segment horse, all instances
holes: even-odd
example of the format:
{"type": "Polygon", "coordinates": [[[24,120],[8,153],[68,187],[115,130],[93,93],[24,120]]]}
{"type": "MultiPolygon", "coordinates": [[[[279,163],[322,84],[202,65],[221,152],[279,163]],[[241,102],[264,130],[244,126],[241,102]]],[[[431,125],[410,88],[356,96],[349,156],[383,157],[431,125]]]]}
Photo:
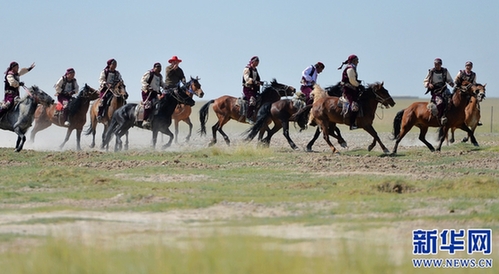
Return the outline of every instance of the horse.
{"type": "MultiPolygon", "coordinates": [[[[242,123],[246,123],[244,115],[241,115],[240,109],[241,107],[238,103],[238,98],[229,95],[225,95],[215,99],[211,100],[201,107],[200,112],[199,110],[200,116],[201,128],[200,132],[202,136],[206,134],[206,124],[208,117],[209,106],[213,103],[213,109],[218,119],[217,123],[212,128],[212,132],[213,136],[209,146],[215,145],[217,141],[217,137],[216,135],[217,131],[222,135],[227,145],[230,145],[230,140],[226,133],[222,129],[224,125],[232,119],[242,123]]],[[[294,87],[282,84],[273,79],[269,85],[265,86],[259,97],[260,106],[266,103],[273,103],[279,100],[284,96],[291,96],[297,91],[294,87]]],[[[261,130],[258,140],[261,140],[263,136],[264,130],[261,130]]],[[[256,110],[258,114],[259,107],[258,104],[256,110]]]]}
{"type": "MultiPolygon", "coordinates": [[[[291,148],[296,150],[298,148],[289,135],[289,121],[295,121],[292,118],[295,113],[305,106],[304,98],[297,97],[292,99],[282,99],[273,103],[266,103],[259,109],[256,121],[254,125],[244,133],[248,134],[245,141],[251,141],[262,128],[262,127],[266,126],[273,121],[274,127],[268,131],[267,136],[261,141],[267,146],[268,146],[273,135],[278,132],[282,127],[283,131],[283,134],[291,148]]],[[[314,102],[325,96],[332,96],[336,95],[339,96],[336,86],[327,87],[324,91],[317,83],[310,95],[314,102]]],[[[339,131],[338,127],[334,127],[334,129],[339,131]]],[[[333,134],[337,138],[339,138],[337,134],[333,134]]],[[[346,144],[343,139],[342,144],[346,144]]],[[[340,89],[339,94],[342,94],[340,89]]]]}
{"type": "Polygon", "coordinates": [[[436,115],[432,115],[428,108],[428,102],[415,102],[405,109],[402,110],[397,113],[394,119],[393,126],[393,137],[395,144],[392,153],[395,156],[399,144],[402,139],[410,130],[414,125],[420,129],[419,140],[423,142],[433,153],[435,149],[425,138],[427,132],[429,127],[439,127],[439,143],[436,150],[440,151],[442,144],[449,129],[453,127],[460,128],[468,133],[472,142],[476,147],[478,144],[473,133],[465,124],[465,110],[472,95],[474,90],[483,88],[483,85],[477,85],[469,84],[454,91],[450,105],[446,115],[447,119],[447,123],[442,126],[436,115]],[[445,132],[445,136],[441,135],[445,132]]]}
{"type": "MultiPolygon", "coordinates": [[[[186,141],[187,143],[190,139],[192,132],[193,124],[191,123],[190,116],[192,110],[191,106],[184,104],[178,104],[172,116],[172,118],[174,122],[175,129],[174,133],[175,139],[175,143],[179,142],[178,141],[179,122],[184,121],[189,127],[189,132],[187,136],[186,137],[186,141]]],[[[203,98],[204,94],[205,93],[201,90],[202,91],[198,94],[193,94],[199,96],[199,98],[203,98]]],[[[196,77],[196,79],[200,80],[200,79],[196,77]]]]}
{"type": "MultiPolygon", "coordinates": [[[[126,104],[126,101],[128,97],[128,94],[126,90],[126,87],[121,80],[113,89],[108,90],[108,92],[111,92],[113,96],[109,103],[107,107],[102,118],[98,120],[98,111],[100,103],[104,98],[100,98],[95,101],[90,109],[90,125],[88,129],[85,133],[86,136],[92,134],[92,142],[90,148],[95,148],[95,140],[96,128],[98,123],[102,123],[104,125],[104,129],[102,135],[102,139],[104,139],[104,136],[107,129],[112,116],[115,111],[122,106],[126,104]]],[[[101,143],[101,148],[105,148],[104,147],[101,143]]]]}
{"type": "Polygon", "coordinates": [[[32,86],[30,89],[25,88],[28,95],[22,99],[2,116],[0,119],[0,129],[8,130],[15,132],[18,136],[15,149],[16,153],[21,151],[26,140],[26,136],[25,135],[28,129],[32,124],[38,103],[47,107],[55,103],[52,97],[36,86],[32,86]]]}
{"type": "MultiPolygon", "coordinates": [[[[202,97],[204,93],[197,78],[192,78],[182,88],[171,90],[163,95],[158,101],[152,114],[153,116],[151,123],[152,139],[153,150],[156,146],[158,131],[169,136],[169,141],[161,147],[164,149],[170,146],[173,140],[173,133],[168,129],[172,122],[172,116],[178,104],[183,104],[193,106],[195,103],[192,97],[192,93],[196,94],[198,97],[202,97]]],[[[134,126],[142,127],[142,123],[136,121],[137,104],[130,103],[119,108],[113,115],[110,123],[104,135],[103,145],[107,147],[113,135],[116,135],[115,151],[121,150],[123,146],[121,139],[123,135],[128,134],[128,130],[134,126]]],[[[125,149],[128,149],[128,138],[125,144],[125,149]]]]}
{"type": "MultiPolygon", "coordinates": [[[[480,107],[479,103],[485,99],[485,90],[486,84],[484,84],[482,88],[475,88],[475,96],[472,96],[465,110],[465,123],[471,130],[474,134],[476,127],[477,127],[481,117],[480,112],[480,107]]],[[[455,141],[454,137],[454,133],[456,126],[451,129],[451,137],[448,141],[452,143],[455,141]]],[[[462,142],[468,142],[470,135],[468,135],[462,139],[462,142]]]]}
{"type": "Polygon", "coordinates": [[[85,85],[75,98],[71,100],[67,107],[67,113],[70,124],[69,126],[64,125],[65,120],[63,114],[55,115],[56,105],[52,105],[48,107],[41,105],[38,106],[35,113],[35,124],[32,130],[31,129],[30,141],[34,142],[36,133],[47,128],[51,125],[54,124],[61,127],[67,127],[67,131],[66,136],[63,142],[58,148],[62,149],[69,138],[73,130],[76,130],[76,142],[77,150],[80,151],[81,149],[80,143],[82,130],[86,122],[88,109],[90,105],[90,101],[97,99],[99,95],[98,91],[85,84],[85,85]]]}
{"type": "MultiPolygon", "coordinates": [[[[349,125],[349,118],[342,114],[342,105],[338,97],[325,97],[320,99],[313,104],[302,109],[295,114],[297,123],[303,131],[306,127],[309,114],[312,111],[313,119],[322,132],[325,140],[335,154],[337,150],[329,139],[331,125],[335,127],[337,123],[349,125]]],[[[359,96],[360,114],[356,120],[358,127],[362,128],[366,131],[373,137],[373,141],[368,147],[369,152],[373,149],[377,141],[385,154],[390,152],[381,141],[376,131],[372,126],[378,103],[380,103],[387,108],[396,105],[388,91],[384,87],[384,82],[381,83],[377,82],[368,86],[359,96]]],[[[318,136],[318,129],[312,140],[307,145],[307,150],[311,150],[313,144],[318,136]]]]}

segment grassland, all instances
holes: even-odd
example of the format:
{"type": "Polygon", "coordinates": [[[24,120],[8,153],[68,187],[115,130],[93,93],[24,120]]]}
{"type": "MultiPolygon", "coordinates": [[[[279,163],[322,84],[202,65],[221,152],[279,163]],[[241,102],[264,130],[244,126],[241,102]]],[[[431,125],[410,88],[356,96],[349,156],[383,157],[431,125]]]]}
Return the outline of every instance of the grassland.
{"type": "MultiPolygon", "coordinates": [[[[370,139],[365,132],[357,131],[344,134],[350,146],[339,155],[332,155],[321,139],[317,142],[315,154],[291,150],[280,134],[276,135],[270,148],[261,148],[243,143],[240,134],[247,126],[230,121],[227,130],[234,141],[231,148],[222,143],[210,148],[204,147],[209,138],[196,136],[190,145],[180,145],[162,152],[134,147],[128,152],[113,153],[96,150],[73,151],[35,150],[29,149],[15,154],[10,147],[0,149],[0,269],[6,273],[419,273],[423,272],[454,273],[497,272],[493,269],[420,269],[412,267],[412,229],[452,229],[489,228],[497,232],[499,224],[499,164],[498,119],[490,126],[491,108],[499,100],[487,99],[482,106],[483,126],[477,129],[479,148],[466,144],[455,144],[443,147],[441,153],[431,153],[410,135],[400,148],[398,157],[386,157],[378,147],[369,153],[366,149],[370,139]]],[[[390,149],[393,143],[388,139],[394,114],[412,101],[400,99],[394,109],[379,111],[375,126],[390,149]]],[[[292,138],[304,145],[312,133],[292,131],[292,138]]],[[[489,257],[498,262],[498,253],[494,251],[489,257]]],[[[498,237],[493,233],[493,243],[497,244],[498,237]]],[[[215,122],[212,112],[209,125],[215,122]]],[[[457,256],[468,258],[466,253],[457,256]]]]}

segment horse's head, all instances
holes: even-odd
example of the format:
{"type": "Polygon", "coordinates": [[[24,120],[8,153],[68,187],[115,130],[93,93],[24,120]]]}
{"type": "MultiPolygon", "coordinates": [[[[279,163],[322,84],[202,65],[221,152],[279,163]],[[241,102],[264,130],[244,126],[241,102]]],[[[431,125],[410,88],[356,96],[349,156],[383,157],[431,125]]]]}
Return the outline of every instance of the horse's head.
{"type": "Polygon", "coordinates": [[[294,87],[279,83],[278,83],[276,79],[275,78],[270,82],[270,86],[276,90],[279,94],[281,97],[286,96],[292,96],[295,94],[296,90],[294,87]]]}
{"type": "Polygon", "coordinates": [[[201,85],[199,82],[200,78],[196,77],[197,78],[190,77],[191,81],[187,82],[185,86],[187,91],[191,96],[192,98],[192,93],[200,98],[203,98],[204,94],[204,92],[201,87],[201,85]]]}
{"type": "Polygon", "coordinates": [[[80,91],[78,95],[79,97],[86,98],[89,100],[94,100],[98,98],[99,98],[99,92],[95,89],[85,84],[83,88],[80,91]]]}
{"type": "Polygon", "coordinates": [[[485,90],[486,84],[482,85],[483,84],[476,84],[472,86],[473,93],[474,93],[476,97],[478,102],[480,102],[485,99],[486,95],[485,94],[485,90]]]}
{"type": "Polygon", "coordinates": [[[126,90],[126,87],[122,80],[121,81],[117,83],[112,90],[111,90],[114,95],[118,97],[122,97],[126,100],[128,97],[129,96],[126,90]]]}
{"type": "Polygon", "coordinates": [[[184,92],[177,89],[176,89],[169,93],[168,92],[169,95],[177,100],[178,104],[183,104],[191,106],[195,106],[195,102],[192,97],[192,94],[189,94],[189,92],[184,92]]]}
{"type": "Polygon", "coordinates": [[[54,103],[54,99],[49,95],[38,87],[38,86],[35,85],[28,89],[28,92],[32,98],[33,97],[37,104],[41,104],[45,106],[49,106],[53,104],[54,103]]]}
{"type": "Polygon", "coordinates": [[[369,84],[369,85],[367,89],[372,91],[376,98],[376,101],[380,103],[387,108],[392,107],[396,104],[395,103],[393,99],[389,93],[384,87],[384,82],[378,83],[380,82],[375,82],[377,83],[369,84]]]}

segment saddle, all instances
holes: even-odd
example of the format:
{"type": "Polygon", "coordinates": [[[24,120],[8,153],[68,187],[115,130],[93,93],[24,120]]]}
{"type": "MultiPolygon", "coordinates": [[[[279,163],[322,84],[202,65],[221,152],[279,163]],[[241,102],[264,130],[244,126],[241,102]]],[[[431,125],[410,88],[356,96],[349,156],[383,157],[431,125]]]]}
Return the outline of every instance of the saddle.
{"type": "MultiPolygon", "coordinates": [[[[347,98],[343,95],[338,99],[338,103],[337,107],[341,109],[342,109],[341,115],[342,114],[345,119],[349,113],[350,106],[349,108],[349,106],[350,104],[347,98]]],[[[351,108],[355,110],[356,109],[359,113],[359,117],[362,117],[362,108],[361,108],[359,103],[355,102],[354,101],[351,108]]]]}
{"type": "Polygon", "coordinates": [[[239,97],[236,102],[236,106],[239,106],[239,114],[242,118],[240,119],[244,119],[244,117],[246,117],[247,110],[249,103],[249,102],[242,97],[239,97]]]}
{"type": "Polygon", "coordinates": [[[135,123],[141,123],[144,119],[144,106],[142,102],[140,104],[139,103],[135,109],[135,123]]]}

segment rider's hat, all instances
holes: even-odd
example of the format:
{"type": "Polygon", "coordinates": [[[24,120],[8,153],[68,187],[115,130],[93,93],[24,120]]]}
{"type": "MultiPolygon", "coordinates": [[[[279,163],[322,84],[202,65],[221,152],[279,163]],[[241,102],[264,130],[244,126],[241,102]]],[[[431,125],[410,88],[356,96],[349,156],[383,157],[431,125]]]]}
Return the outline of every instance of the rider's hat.
{"type": "Polygon", "coordinates": [[[170,63],[177,62],[179,63],[183,61],[180,59],[179,60],[177,56],[174,56],[167,61],[170,63]]]}

